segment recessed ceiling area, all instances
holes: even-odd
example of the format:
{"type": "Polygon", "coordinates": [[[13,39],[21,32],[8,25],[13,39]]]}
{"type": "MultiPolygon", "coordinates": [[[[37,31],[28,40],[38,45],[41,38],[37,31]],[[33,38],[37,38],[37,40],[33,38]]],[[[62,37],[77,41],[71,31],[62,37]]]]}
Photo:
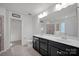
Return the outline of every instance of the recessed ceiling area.
{"type": "Polygon", "coordinates": [[[0,3],[0,6],[6,8],[8,10],[18,12],[24,14],[36,15],[37,14],[45,10],[49,7],[53,5],[55,5],[55,3],[0,3]]]}

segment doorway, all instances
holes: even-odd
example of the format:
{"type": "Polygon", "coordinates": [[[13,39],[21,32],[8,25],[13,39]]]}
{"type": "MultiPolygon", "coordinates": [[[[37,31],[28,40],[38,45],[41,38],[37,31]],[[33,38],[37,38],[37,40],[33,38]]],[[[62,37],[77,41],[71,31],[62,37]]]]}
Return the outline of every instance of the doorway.
{"type": "Polygon", "coordinates": [[[2,16],[0,16],[0,50],[1,52],[4,48],[4,17],[2,16]]]}
{"type": "Polygon", "coordinates": [[[12,46],[19,45],[17,44],[21,45],[22,41],[22,21],[20,20],[15,19],[11,19],[10,24],[10,33],[11,37],[10,35],[11,39],[10,41],[12,46]]]}

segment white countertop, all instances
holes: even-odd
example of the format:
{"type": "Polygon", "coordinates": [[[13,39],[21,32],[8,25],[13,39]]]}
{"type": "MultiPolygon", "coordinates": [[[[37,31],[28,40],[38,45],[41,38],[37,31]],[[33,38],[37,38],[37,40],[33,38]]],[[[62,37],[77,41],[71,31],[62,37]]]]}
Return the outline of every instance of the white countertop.
{"type": "Polygon", "coordinates": [[[46,35],[48,34],[44,35],[39,35],[41,34],[37,35],[33,35],[35,36],[43,38],[54,41],[65,44],[77,47],[79,48],[79,40],[71,39],[63,39],[62,37],[58,37],[54,35],[46,35]]]}

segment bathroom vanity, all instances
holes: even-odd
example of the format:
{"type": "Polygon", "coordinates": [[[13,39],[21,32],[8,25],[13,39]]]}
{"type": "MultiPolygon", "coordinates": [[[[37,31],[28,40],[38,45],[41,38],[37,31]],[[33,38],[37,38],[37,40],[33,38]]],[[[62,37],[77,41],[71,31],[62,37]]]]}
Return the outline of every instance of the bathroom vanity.
{"type": "Polygon", "coordinates": [[[74,41],[69,39],[67,40],[66,38],[66,40],[59,37],[56,37],[52,35],[53,36],[49,35],[51,36],[45,35],[34,35],[33,38],[33,48],[42,55],[45,56],[79,56],[79,43],[78,42],[74,40],[74,41]]]}
{"type": "Polygon", "coordinates": [[[40,34],[38,35],[34,35],[33,38],[33,48],[37,51],[42,55],[47,56],[79,56],[79,32],[78,34],[79,30],[79,26],[78,28],[79,21],[78,14],[79,14],[77,8],[78,10],[77,5],[78,4],[74,4],[67,7],[62,9],[63,10],[57,11],[47,15],[46,17],[39,19],[38,18],[39,22],[39,25],[35,24],[38,26],[36,28],[37,30],[35,34],[40,34]],[[39,29],[39,30],[37,29],[38,27],[39,29]]]}

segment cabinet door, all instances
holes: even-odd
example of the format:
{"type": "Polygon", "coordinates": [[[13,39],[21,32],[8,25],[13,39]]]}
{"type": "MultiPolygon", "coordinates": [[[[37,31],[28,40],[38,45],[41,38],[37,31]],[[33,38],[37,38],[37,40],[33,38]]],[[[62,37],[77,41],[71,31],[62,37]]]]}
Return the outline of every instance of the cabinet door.
{"type": "Polygon", "coordinates": [[[48,50],[49,57],[50,56],[57,56],[58,54],[57,50],[58,52],[58,49],[49,45],[48,50]]]}
{"type": "Polygon", "coordinates": [[[36,46],[36,50],[39,51],[39,41],[37,39],[35,45],[36,46]]]}
{"type": "Polygon", "coordinates": [[[47,44],[40,42],[40,49],[43,49],[47,51],[47,44]]]}
{"type": "Polygon", "coordinates": [[[47,50],[48,40],[41,38],[40,39],[40,48],[41,48],[47,51],[48,49],[47,50]]]}
{"type": "Polygon", "coordinates": [[[39,50],[39,38],[35,37],[33,37],[33,48],[37,50],[38,52],[39,50]]]}
{"type": "Polygon", "coordinates": [[[35,48],[35,40],[33,36],[33,48],[35,48]]]}

